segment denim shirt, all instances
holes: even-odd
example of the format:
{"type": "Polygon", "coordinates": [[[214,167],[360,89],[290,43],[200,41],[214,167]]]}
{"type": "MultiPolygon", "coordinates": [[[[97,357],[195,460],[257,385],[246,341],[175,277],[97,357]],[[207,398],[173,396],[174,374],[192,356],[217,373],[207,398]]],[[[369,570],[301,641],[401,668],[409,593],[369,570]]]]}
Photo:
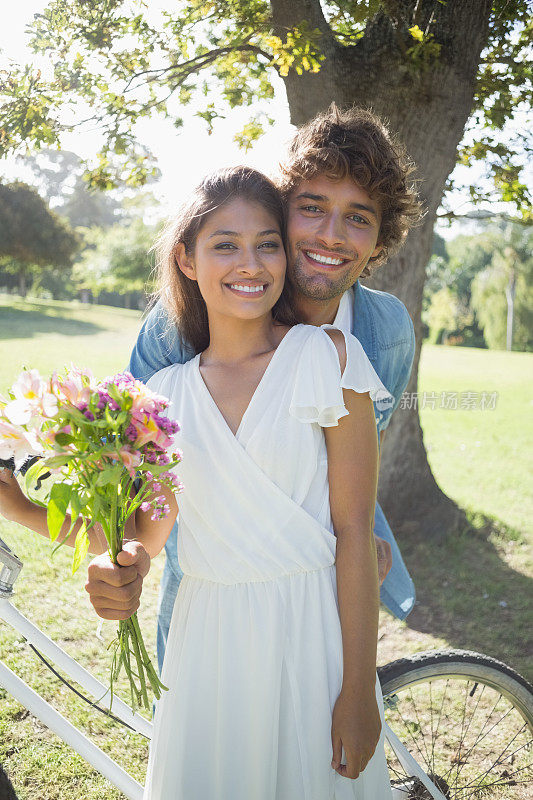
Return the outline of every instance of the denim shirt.
{"type": "MultiPolygon", "coordinates": [[[[394,398],[394,402],[386,405],[375,403],[378,431],[385,430],[395,409],[399,404],[410,375],[415,351],[415,341],[413,324],[403,303],[393,295],[368,288],[356,283],[354,287],[353,333],[359,340],[379,377],[394,398]]],[[[167,315],[162,305],[158,302],[146,317],[131,355],[129,370],[138,379],[146,381],[157,371],[174,363],[184,363],[194,356],[192,348],[181,339],[175,328],[169,328],[167,315]]],[[[392,567],[381,588],[381,601],[396,616],[403,620],[414,607],[415,590],[391,530],[379,505],[376,505],[374,530],[376,535],[389,541],[392,551],[392,567]]],[[[175,596],[183,574],[179,566],[177,552],[177,522],[165,544],[166,562],[161,585],[157,642],[159,663],[161,668],[175,596]]]]}

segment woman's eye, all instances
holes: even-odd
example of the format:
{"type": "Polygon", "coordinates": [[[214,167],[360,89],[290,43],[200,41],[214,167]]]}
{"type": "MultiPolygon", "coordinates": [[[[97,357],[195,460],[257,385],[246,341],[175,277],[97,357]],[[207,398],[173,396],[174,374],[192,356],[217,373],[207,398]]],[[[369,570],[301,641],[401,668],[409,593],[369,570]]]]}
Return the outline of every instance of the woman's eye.
{"type": "Polygon", "coordinates": [[[318,212],[321,210],[318,206],[314,205],[307,205],[302,207],[302,210],[314,213],[314,212],[318,212]]]}
{"type": "Polygon", "coordinates": [[[234,249],[235,247],[234,243],[228,242],[222,242],[215,245],[213,249],[220,250],[225,250],[234,249]]]}
{"type": "Polygon", "coordinates": [[[359,215],[355,214],[350,216],[350,219],[355,222],[359,224],[368,224],[367,220],[359,215]]]}
{"type": "Polygon", "coordinates": [[[279,249],[280,245],[278,242],[272,241],[268,241],[260,244],[259,247],[267,249],[279,249]]]}

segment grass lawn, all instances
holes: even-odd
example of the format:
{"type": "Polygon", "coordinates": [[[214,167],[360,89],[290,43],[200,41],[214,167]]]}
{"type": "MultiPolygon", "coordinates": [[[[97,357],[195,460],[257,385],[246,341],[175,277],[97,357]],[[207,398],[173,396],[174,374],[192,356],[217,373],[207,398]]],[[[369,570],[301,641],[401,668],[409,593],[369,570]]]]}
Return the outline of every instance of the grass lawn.
{"type": "MultiPolygon", "coordinates": [[[[531,420],[533,355],[424,345],[422,356],[419,393],[426,392],[426,406],[420,412],[431,465],[443,490],[469,511],[470,528],[438,545],[408,534],[399,542],[417,586],[418,605],[403,624],[383,611],[380,625],[379,662],[429,648],[453,646],[481,650],[507,661],[522,672],[528,672],[526,634],[533,626],[527,606],[533,509],[531,465],[524,456],[533,443],[531,420]],[[499,392],[493,410],[450,410],[430,407],[429,394],[447,392],[469,392],[499,392]]],[[[15,378],[23,365],[35,367],[45,374],[69,361],[89,366],[99,378],[125,367],[140,324],[140,313],[107,307],[47,301],[27,301],[0,295],[1,391],[15,378]]],[[[5,521],[0,521],[0,536],[8,541],[26,564],[17,584],[16,607],[106,683],[109,663],[106,645],[114,637],[114,624],[105,622],[99,635],[97,621],[84,589],[84,569],[70,577],[70,552],[61,549],[51,560],[49,542],[5,521]]],[[[20,800],[109,800],[123,797],[7,694],[0,689],[0,761],[11,776],[20,800]]],[[[144,739],[92,712],[53,676],[11,628],[0,622],[0,658],[134,776],[143,783],[148,749],[144,739]]],[[[155,654],[155,627],[158,587],[164,556],[157,558],[145,583],[140,619],[148,646],[155,654]]]]}

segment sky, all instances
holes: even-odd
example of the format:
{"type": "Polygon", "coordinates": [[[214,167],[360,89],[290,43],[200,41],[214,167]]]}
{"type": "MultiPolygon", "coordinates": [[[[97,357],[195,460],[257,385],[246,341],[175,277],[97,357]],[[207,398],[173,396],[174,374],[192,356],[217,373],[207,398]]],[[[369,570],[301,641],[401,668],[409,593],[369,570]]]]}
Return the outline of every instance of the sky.
{"type": "MultiPolygon", "coordinates": [[[[294,130],[290,123],[288,106],[283,82],[274,76],[275,99],[269,103],[262,102],[261,107],[276,121],[249,151],[240,150],[232,138],[243,128],[251,113],[249,108],[229,109],[227,118],[216,122],[215,132],[209,137],[204,121],[197,117],[193,106],[184,106],[182,116],[185,125],[178,131],[170,121],[159,118],[140,121],[138,129],[140,139],[156,156],[161,174],[159,184],[150,186],[160,205],[160,216],[170,214],[207,173],[219,167],[245,163],[271,175],[275,174],[279,161],[294,130]]],[[[32,21],[34,14],[43,11],[49,0],[22,0],[3,9],[3,23],[0,29],[0,69],[8,67],[10,58],[19,63],[35,61],[35,57],[27,47],[28,38],[24,28],[32,21]]],[[[77,132],[64,137],[63,149],[72,150],[83,158],[89,158],[97,152],[99,139],[96,132],[77,132]]],[[[7,178],[30,179],[19,162],[10,157],[0,161],[0,173],[7,178]]],[[[465,213],[472,208],[465,196],[458,193],[453,198],[456,213],[465,213]]],[[[170,7],[176,3],[171,0],[149,0],[150,13],[157,14],[161,6],[170,7]]],[[[438,229],[448,239],[459,232],[457,225],[439,224],[438,229]]],[[[456,169],[456,174],[467,183],[479,168],[470,168],[470,174],[465,167],[456,169]]]]}

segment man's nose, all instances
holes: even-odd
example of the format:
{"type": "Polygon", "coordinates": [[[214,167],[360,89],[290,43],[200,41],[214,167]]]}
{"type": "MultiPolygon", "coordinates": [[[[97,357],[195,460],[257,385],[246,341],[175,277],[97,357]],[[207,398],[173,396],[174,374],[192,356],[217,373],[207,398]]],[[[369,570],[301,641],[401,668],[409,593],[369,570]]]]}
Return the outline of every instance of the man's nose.
{"type": "Polygon", "coordinates": [[[333,248],[343,245],[345,241],[344,219],[342,214],[333,211],[324,215],[317,231],[317,236],[325,246],[333,248]]]}

